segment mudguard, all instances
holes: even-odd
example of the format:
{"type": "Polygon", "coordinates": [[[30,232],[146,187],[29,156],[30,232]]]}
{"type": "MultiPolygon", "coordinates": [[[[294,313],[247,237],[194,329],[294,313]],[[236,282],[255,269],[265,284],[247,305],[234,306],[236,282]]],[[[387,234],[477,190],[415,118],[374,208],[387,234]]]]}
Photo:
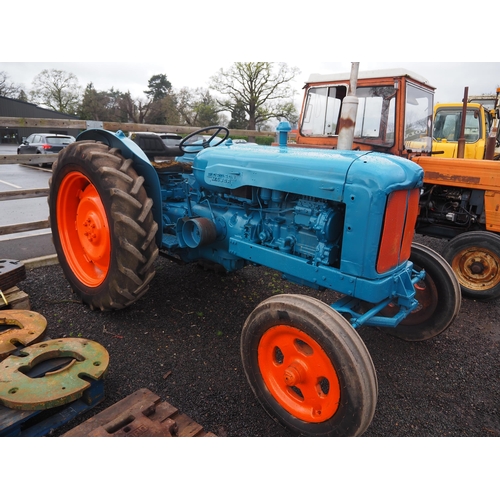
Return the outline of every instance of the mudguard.
{"type": "Polygon", "coordinates": [[[159,229],[156,236],[156,243],[161,248],[163,221],[162,217],[161,194],[160,185],[158,176],[153,166],[141,148],[120,130],[115,133],[102,129],[88,129],[79,134],[76,140],[79,141],[91,140],[100,142],[112,148],[119,149],[123,157],[133,161],[136,172],[144,178],[144,186],[148,195],[153,200],[153,205],[152,210],[154,219],[157,223],[159,229]]]}

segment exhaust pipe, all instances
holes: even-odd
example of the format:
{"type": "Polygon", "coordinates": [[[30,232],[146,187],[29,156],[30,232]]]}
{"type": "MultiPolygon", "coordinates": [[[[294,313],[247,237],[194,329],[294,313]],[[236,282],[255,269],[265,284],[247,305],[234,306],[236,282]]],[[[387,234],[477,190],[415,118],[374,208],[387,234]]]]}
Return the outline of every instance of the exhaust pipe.
{"type": "Polygon", "coordinates": [[[468,97],[468,87],[465,87],[464,92],[463,105],[461,125],[460,132],[460,136],[458,140],[457,153],[457,158],[464,158],[465,152],[465,144],[466,142],[464,133],[465,129],[465,125],[467,109],[468,97]]]}
{"type": "Polygon", "coordinates": [[[358,61],[351,63],[351,69],[349,89],[347,96],[343,99],[341,114],[339,122],[339,132],[337,146],[337,150],[351,150],[353,145],[355,125],[356,118],[359,100],[356,95],[357,81],[358,79],[359,65],[358,61]]]}

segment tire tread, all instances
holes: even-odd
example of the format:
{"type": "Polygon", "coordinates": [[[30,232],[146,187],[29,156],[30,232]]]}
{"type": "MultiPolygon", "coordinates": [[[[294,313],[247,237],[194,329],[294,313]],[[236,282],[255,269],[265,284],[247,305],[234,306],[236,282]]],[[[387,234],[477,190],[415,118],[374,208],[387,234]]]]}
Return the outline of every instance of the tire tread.
{"type": "Polygon", "coordinates": [[[153,204],[144,187],[144,178],[135,172],[132,160],[123,158],[118,148],[111,148],[101,143],[93,141],[78,141],[63,149],[53,166],[53,175],[49,183],[50,190],[48,199],[50,210],[49,221],[52,227],[54,244],[65,275],[76,294],[93,309],[110,310],[123,308],[132,304],[146,293],[155,274],[154,263],[159,253],[155,240],[158,226],[153,217],[152,208],[153,204]],[[73,273],[64,255],[59,242],[55,206],[57,194],[57,185],[68,171],[79,168],[95,185],[107,209],[111,235],[114,248],[107,278],[104,285],[95,290],[86,288],[73,273]]]}

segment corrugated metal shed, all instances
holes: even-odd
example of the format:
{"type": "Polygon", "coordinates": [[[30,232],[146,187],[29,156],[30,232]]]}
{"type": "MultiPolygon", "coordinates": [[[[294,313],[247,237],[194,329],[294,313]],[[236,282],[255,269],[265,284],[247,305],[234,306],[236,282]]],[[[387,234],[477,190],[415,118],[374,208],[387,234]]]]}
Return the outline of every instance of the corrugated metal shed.
{"type": "MultiPolygon", "coordinates": [[[[0,96],[0,117],[42,118],[61,119],[78,119],[77,116],[67,114],[43,108],[36,105],[19,100],[0,96]]],[[[24,136],[26,137],[35,132],[42,132],[66,134],[75,136],[79,133],[80,129],[68,129],[70,128],[59,129],[36,127],[37,128],[28,127],[8,128],[0,126],[0,143],[8,143],[19,144],[24,136]]]]}

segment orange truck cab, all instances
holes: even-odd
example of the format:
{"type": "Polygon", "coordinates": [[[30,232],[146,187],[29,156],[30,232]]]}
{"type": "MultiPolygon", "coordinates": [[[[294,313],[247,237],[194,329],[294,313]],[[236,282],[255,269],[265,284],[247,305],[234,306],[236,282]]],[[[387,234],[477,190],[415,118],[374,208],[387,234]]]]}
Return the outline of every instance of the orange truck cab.
{"type": "MultiPolygon", "coordinates": [[[[432,113],[435,88],[430,85],[423,77],[403,69],[360,72],[357,83],[356,96],[359,100],[355,124],[353,149],[379,151],[406,157],[415,149],[430,153],[432,145],[432,113]]],[[[342,104],[349,91],[350,73],[332,75],[323,75],[313,74],[305,84],[305,92],[296,139],[297,145],[302,146],[336,148],[340,129],[342,125],[341,112],[342,104]]]]}

